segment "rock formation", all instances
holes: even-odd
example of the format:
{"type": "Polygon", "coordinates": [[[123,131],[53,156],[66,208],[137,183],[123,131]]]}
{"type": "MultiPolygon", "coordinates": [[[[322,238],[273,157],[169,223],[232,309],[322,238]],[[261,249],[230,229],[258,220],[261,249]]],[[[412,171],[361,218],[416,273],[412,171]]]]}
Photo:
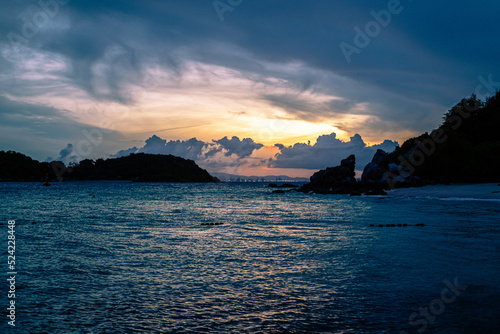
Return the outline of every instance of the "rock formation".
{"type": "Polygon", "coordinates": [[[362,176],[361,181],[365,183],[373,183],[371,184],[383,183],[385,179],[385,175],[389,170],[388,155],[384,150],[378,149],[373,158],[371,162],[365,166],[362,176]]]}
{"type": "Polygon", "coordinates": [[[331,167],[324,170],[321,170],[312,175],[309,183],[301,187],[299,190],[303,192],[311,192],[323,194],[349,194],[354,191],[356,186],[355,173],[355,155],[350,155],[349,157],[341,161],[340,165],[335,167],[331,167]]]}
{"type": "Polygon", "coordinates": [[[391,189],[401,187],[421,186],[427,184],[420,178],[412,174],[408,166],[398,164],[394,158],[393,154],[389,154],[382,150],[378,149],[371,162],[365,166],[361,179],[360,187],[366,191],[371,190],[391,189]]]}

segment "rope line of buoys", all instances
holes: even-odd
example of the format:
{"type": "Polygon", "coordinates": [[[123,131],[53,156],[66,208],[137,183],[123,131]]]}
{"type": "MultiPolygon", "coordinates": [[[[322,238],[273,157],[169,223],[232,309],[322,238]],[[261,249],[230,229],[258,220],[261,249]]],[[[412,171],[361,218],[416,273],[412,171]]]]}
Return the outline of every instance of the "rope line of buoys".
{"type": "Polygon", "coordinates": [[[206,225],[215,226],[222,225],[225,223],[221,222],[216,222],[218,223],[201,223],[201,225],[203,225],[208,226],[206,225]]]}
{"type": "Polygon", "coordinates": [[[402,224],[380,224],[378,225],[372,224],[368,225],[371,227],[379,226],[377,227],[402,227],[415,226],[422,227],[426,225],[422,223],[419,223],[414,225],[402,224]]]}

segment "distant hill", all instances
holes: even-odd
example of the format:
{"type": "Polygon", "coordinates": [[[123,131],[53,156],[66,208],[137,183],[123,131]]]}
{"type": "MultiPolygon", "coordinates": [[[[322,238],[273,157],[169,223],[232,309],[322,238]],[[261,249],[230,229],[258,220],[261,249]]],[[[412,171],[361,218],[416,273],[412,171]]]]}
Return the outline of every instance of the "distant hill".
{"type": "Polygon", "coordinates": [[[6,181],[40,181],[48,174],[50,179],[81,180],[128,180],[144,182],[217,182],[218,180],[213,177],[205,170],[198,167],[194,161],[170,155],[157,155],[140,153],[118,158],[92,160],[88,159],[82,161],[69,167],[64,166],[61,162],[41,163],[20,153],[10,151],[6,152],[0,151],[0,180],[6,181]]]}
{"type": "Polygon", "coordinates": [[[308,178],[296,177],[292,177],[284,175],[277,175],[255,176],[248,176],[218,172],[212,172],[211,174],[216,177],[222,181],[227,182],[298,182],[296,183],[308,182],[309,180],[308,178]]]}

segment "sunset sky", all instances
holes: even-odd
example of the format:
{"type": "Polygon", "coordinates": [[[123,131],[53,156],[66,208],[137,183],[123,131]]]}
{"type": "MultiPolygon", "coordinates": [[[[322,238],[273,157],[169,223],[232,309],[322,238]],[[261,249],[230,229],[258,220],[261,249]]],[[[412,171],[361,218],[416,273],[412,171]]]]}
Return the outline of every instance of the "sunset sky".
{"type": "Polygon", "coordinates": [[[104,158],[139,152],[173,154],[192,159],[208,170],[244,175],[271,175],[309,176],[315,170],[335,165],[353,152],[358,158],[357,169],[362,169],[378,148],[390,150],[410,137],[439,126],[443,114],[463,97],[476,93],[481,99],[500,89],[499,1],[394,1],[288,1],[212,0],[139,1],[18,0],[0,2],[0,150],[15,150],[42,161],[58,159],[68,162],[88,158],[104,158]]]}

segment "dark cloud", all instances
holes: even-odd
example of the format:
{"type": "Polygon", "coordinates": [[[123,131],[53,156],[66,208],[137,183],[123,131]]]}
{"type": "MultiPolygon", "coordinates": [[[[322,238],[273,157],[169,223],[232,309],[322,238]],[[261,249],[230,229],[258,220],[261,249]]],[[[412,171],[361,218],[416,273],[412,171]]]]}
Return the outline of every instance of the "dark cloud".
{"type": "Polygon", "coordinates": [[[66,147],[60,151],[59,156],[55,159],[48,158],[47,161],[53,161],[51,160],[58,161],[62,161],[66,166],[71,163],[76,162],[78,162],[80,159],[77,154],[75,154],[73,146],[71,143],[68,143],[66,147]]]}
{"type": "Polygon", "coordinates": [[[168,141],[154,135],[147,139],[144,146],[140,148],[135,147],[123,150],[111,156],[116,157],[126,156],[132,153],[140,153],[172,155],[179,156],[187,159],[198,160],[203,154],[203,149],[210,145],[194,138],[185,141],[175,140],[168,141]]]}
{"type": "Polygon", "coordinates": [[[262,97],[273,105],[285,111],[290,115],[294,116],[294,118],[307,120],[310,121],[315,121],[320,120],[328,113],[328,109],[321,108],[321,105],[302,98],[298,95],[294,94],[264,94],[262,97]]]}
{"type": "MultiPolygon", "coordinates": [[[[221,23],[211,1],[71,1],[59,7],[58,12],[30,36],[26,36],[26,22],[32,23],[34,15],[42,10],[38,1],[3,1],[0,16],[0,65],[2,72],[0,91],[5,106],[5,96],[32,97],[48,93],[70,94],[78,87],[95,100],[106,100],[133,105],[134,99],[129,90],[129,85],[141,85],[153,65],[172,74],[164,85],[178,85],[186,73],[186,63],[192,61],[234,69],[243,77],[268,87],[277,85],[287,93],[261,93],[263,99],[285,111],[290,118],[314,122],[341,114],[360,114],[373,116],[364,124],[337,124],[351,133],[375,132],[384,133],[388,128],[421,132],[429,130],[438,124],[443,113],[462,97],[470,95],[478,85],[478,77],[492,75],[495,82],[500,80],[498,61],[500,46],[497,40],[499,2],[485,1],[478,5],[466,0],[431,2],[401,0],[403,10],[376,36],[348,64],[339,47],[340,42],[353,43],[355,25],[363,28],[373,18],[369,12],[386,9],[388,1],[291,1],[281,0],[262,2],[246,1],[225,14],[225,20],[221,23]],[[26,65],[41,55],[45,56],[39,67],[43,69],[48,58],[56,58],[65,67],[50,71],[39,81],[37,76],[25,77],[26,65]],[[314,102],[314,94],[340,97],[326,102],[314,102]],[[19,48],[11,44],[13,34],[24,39],[19,48]],[[305,98],[298,94],[308,91],[313,98],[305,98]]],[[[6,135],[17,129],[26,129],[37,135],[29,140],[45,136],[45,144],[61,138],[80,131],[79,125],[59,112],[43,105],[32,105],[28,110],[17,104],[1,116],[5,142],[15,145],[15,141],[6,135]],[[36,117],[31,113],[45,113],[52,116],[36,117]]],[[[190,142],[164,143],[166,151],[178,153],[187,148],[189,157],[197,157],[206,143],[190,142]]],[[[232,140],[228,140],[224,153],[231,155],[232,140]]],[[[152,142],[153,147],[161,147],[162,143],[152,142]]]]}
{"type": "MultiPolygon", "coordinates": [[[[353,111],[356,106],[356,104],[354,101],[346,99],[334,99],[336,100],[331,100],[328,104],[331,109],[338,113],[343,114],[345,114],[358,113],[353,111]]],[[[365,111],[366,115],[367,111],[365,111]]]]}
{"type": "MultiPolygon", "coordinates": [[[[384,111],[377,108],[377,106],[373,106],[368,110],[361,99],[357,101],[343,98],[329,99],[322,102],[310,97],[299,94],[263,94],[261,97],[275,106],[286,112],[290,118],[304,120],[314,122],[320,122],[326,119],[336,118],[334,116],[353,115],[370,115],[379,118],[384,116],[384,111]]],[[[385,116],[391,116],[385,110],[385,116]]],[[[353,125],[358,127],[358,124],[353,125]]]]}
{"type": "Polygon", "coordinates": [[[68,157],[70,157],[73,152],[73,146],[71,143],[67,143],[69,144],[65,148],[60,151],[59,156],[56,160],[63,160],[67,158],[68,157]]]}
{"type": "Polygon", "coordinates": [[[245,158],[251,155],[253,151],[262,148],[264,145],[255,142],[250,138],[245,138],[242,140],[235,136],[230,139],[226,137],[219,140],[214,140],[213,142],[220,145],[220,150],[225,150],[225,156],[229,156],[234,155],[239,159],[245,158]]]}
{"type": "Polygon", "coordinates": [[[157,154],[171,154],[176,156],[180,156],[187,159],[195,160],[202,155],[203,150],[207,145],[207,144],[194,138],[184,141],[179,140],[171,141],[167,141],[160,138],[154,135],[146,141],[146,145],[142,148],[139,149],[139,152],[157,154]]]}
{"type": "Polygon", "coordinates": [[[322,169],[335,166],[339,164],[341,160],[352,154],[356,154],[356,170],[362,170],[370,162],[377,149],[382,149],[387,152],[392,152],[399,144],[389,140],[385,140],[382,144],[367,146],[359,134],[355,134],[347,143],[336,138],[336,133],[331,134],[319,136],[314,145],[298,143],[288,147],[280,144],[276,144],[280,151],[276,156],[268,161],[268,166],[276,168],[293,168],[316,169],[322,169]]]}
{"type": "MultiPolygon", "coordinates": [[[[60,150],[61,142],[73,142],[74,146],[70,144],[60,152],[61,156],[71,148],[79,161],[93,154],[102,155],[113,146],[115,141],[123,139],[120,133],[95,127],[87,124],[81,123],[68,115],[66,111],[46,106],[17,101],[0,96],[0,149],[16,150],[40,160],[46,160],[46,156],[52,156],[60,150]]],[[[75,161],[75,157],[70,160],[64,155],[65,162],[75,161]]],[[[59,160],[63,160],[60,155],[59,160]]]]}
{"type": "Polygon", "coordinates": [[[16,101],[0,96],[0,142],[3,149],[13,149],[18,150],[33,157],[44,159],[47,155],[51,155],[56,153],[55,147],[60,147],[60,142],[68,141],[74,138],[75,134],[80,134],[83,139],[82,131],[90,127],[67,116],[61,111],[54,108],[45,106],[16,101]]]}
{"type": "Polygon", "coordinates": [[[134,147],[118,151],[116,154],[113,154],[110,156],[115,158],[118,157],[122,157],[127,156],[134,153],[138,153],[139,149],[138,148],[134,146],[134,147]]]}
{"type": "MultiPolygon", "coordinates": [[[[498,44],[488,39],[496,29],[498,4],[492,1],[474,7],[467,1],[433,3],[401,1],[404,11],[392,17],[391,21],[348,66],[339,47],[340,42],[353,43],[355,26],[363,27],[374,18],[369,13],[387,8],[387,1],[359,1],[354,4],[337,1],[326,2],[288,1],[283,0],[262,3],[247,2],[226,13],[224,22],[220,22],[211,2],[171,2],[143,1],[139,2],[95,1],[86,2],[72,1],[60,7],[60,11],[50,22],[54,29],[41,29],[29,42],[29,46],[66,56],[71,62],[71,68],[66,75],[96,98],[105,98],[127,103],[127,96],[123,91],[125,83],[136,81],[146,63],[154,56],[162,66],[182,71],[182,62],[191,59],[232,68],[264,76],[273,74],[294,82],[297,86],[304,90],[316,85],[321,78],[311,73],[303,73],[291,76],[285,73],[274,73],[260,64],[258,59],[280,63],[298,61],[311,67],[351,79],[363,86],[377,87],[387,93],[406,96],[411,95],[438,105],[447,106],[454,102],[459,92],[470,93],[475,88],[477,75],[497,71],[498,44]],[[92,66],[102,61],[102,82],[107,90],[94,86],[92,66]]],[[[2,30],[21,34],[23,25],[19,15],[32,16],[38,5],[33,1],[29,3],[7,5],[3,12],[2,30]]],[[[373,95],[371,101],[379,101],[373,95]]]]}

